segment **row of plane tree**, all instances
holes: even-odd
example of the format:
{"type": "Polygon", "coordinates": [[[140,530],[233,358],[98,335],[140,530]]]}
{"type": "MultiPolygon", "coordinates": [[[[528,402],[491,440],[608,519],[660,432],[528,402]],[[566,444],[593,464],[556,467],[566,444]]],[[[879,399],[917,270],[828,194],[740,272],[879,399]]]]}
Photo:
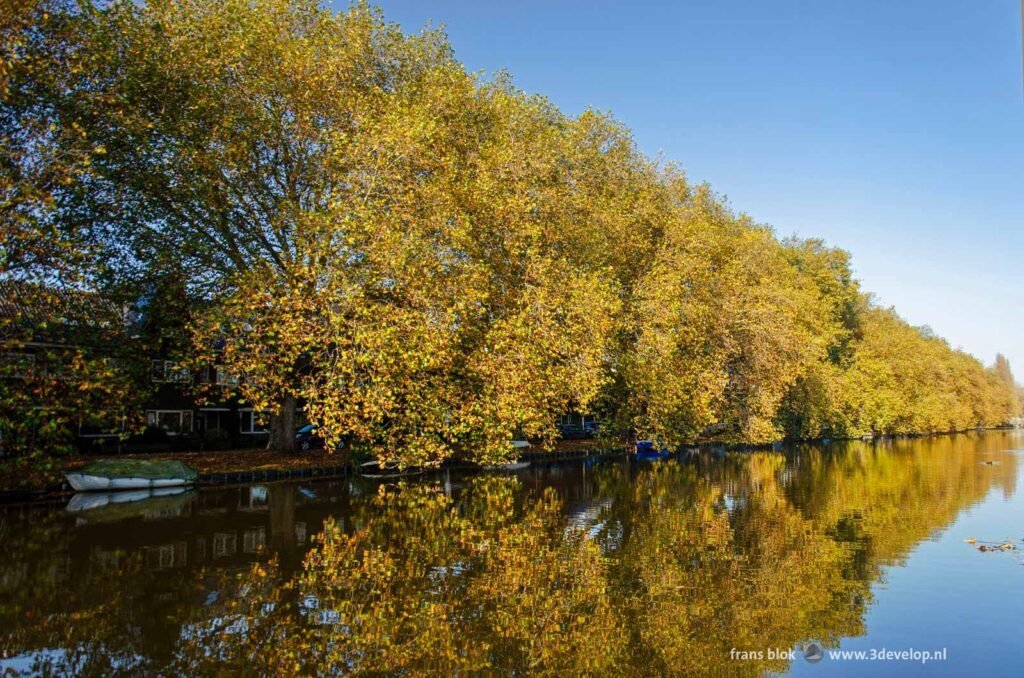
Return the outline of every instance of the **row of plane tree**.
{"type": "MultiPolygon", "coordinates": [[[[1006,423],[1018,410],[1016,390],[1004,359],[993,369],[871,302],[852,275],[848,255],[817,240],[778,239],[770,228],[732,211],[708,186],[691,184],[679,169],[644,156],[625,127],[600,111],[568,117],[542,97],[522,93],[503,74],[491,79],[465,71],[440,31],[408,36],[364,3],[338,13],[314,0],[169,0],[95,2],[32,0],[21,4],[0,23],[0,146],[4,201],[0,276],[94,292],[123,308],[151,295],[154,280],[173,279],[187,359],[220,364],[238,379],[237,395],[256,410],[270,412],[271,446],[291,450],[300,408],[332,444],[342,437],[361,441],[402,464],[432,464],[461,451],[482,462],[509,458],[513,432],[553,441],[558,413],[594,412],[607,433],[652,437],[673,445],[714,431],[726,440],[758,443],[782,439],[950,431],[1006,423]]],[[[110,383],[117,370],[86,369],[95,356],[79,349],[79,386],[61,391],[71,398],[95,394],[93,407],[124,407],[128,393],[110,383]]],[[[26,440],[23,388],[9,380],[2,395],[4,436],[11,450],[26,440]]]]}

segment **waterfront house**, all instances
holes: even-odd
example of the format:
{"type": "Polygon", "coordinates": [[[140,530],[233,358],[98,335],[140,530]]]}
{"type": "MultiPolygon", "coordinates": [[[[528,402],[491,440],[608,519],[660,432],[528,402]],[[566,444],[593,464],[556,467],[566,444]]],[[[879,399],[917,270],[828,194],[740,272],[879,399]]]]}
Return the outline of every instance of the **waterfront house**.
{"type": "Polygon", "coordinates": [[[239,402],[235,394],[239,381],[220,364],[191,369],[175,358],[188,347],[183,334],[166,328],[182,325],[147,313],[148,309],[116,304],[95,293],[72,288],[46,287],[18,280],[0,279],[0,378],[9,393],[21,397],[7,398],[3,406],[45,411],[61,407],[83,407],[69,417],[80,447],[125,450],[161,448],[214,448],[263,446],[268,435],[259,412],[239,402]],[[74,398],[47,403],[33,397],[36,382],[46,378],[71,385],[82,376],[75,373],[83,355],[93,363],[102,363],[136,385],[139,398],[126,407],[121,416],[111,417],[109,407],[102,418],[74,398]]]}

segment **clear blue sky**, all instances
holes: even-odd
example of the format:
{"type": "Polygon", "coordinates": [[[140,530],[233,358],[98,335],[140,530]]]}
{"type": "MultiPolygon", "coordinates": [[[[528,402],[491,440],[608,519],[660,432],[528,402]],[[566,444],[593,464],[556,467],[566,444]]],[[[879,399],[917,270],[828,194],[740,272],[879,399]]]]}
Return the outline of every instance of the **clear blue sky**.
{"type": "Polygon", "coordinates": [[[949,340],[990,364],[998,350],[1009,356],[1019,381],[1024,382],[1024,95],[1022,91],[1020,3],[1016,0],[806,0],[719,0],[650,2],[491,0],[378,0],[388,19],[415,33],[429,22],[445,27],[457,56],[471,71],[509,70],[520,89],[545,95],[569,115],[591,107],[611,112],[633,130],[641,150],[681,164],[692,180],[709,182],[734,208],[775,227],[779,235],[819,236],[852,252],[855,269],[864,286],[914,324],[928,324],[949,340]]]}

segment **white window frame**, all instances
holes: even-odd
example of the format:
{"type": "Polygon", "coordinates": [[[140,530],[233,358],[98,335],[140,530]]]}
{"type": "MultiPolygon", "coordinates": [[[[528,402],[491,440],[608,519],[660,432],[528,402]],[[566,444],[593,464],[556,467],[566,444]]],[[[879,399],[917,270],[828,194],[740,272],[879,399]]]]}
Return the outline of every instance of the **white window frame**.
{"type": "Polygon", "coordinates": [[[153,359],[151,362],[151,381],[158,383],[173,383],[186,384],[191,383],[192,379],[191,373],[189,369],[184,367],[179,367],[177,362],[172,360],[167,360],[153,359]]]}
{"type": "Polygon", "coordinates": [[[151,410],[146,410],[146,425],[158,428],[163,428],[169,436],[192,433],[194,429],[194,414],[191,409],[185,410],[168,410],[164,409],[160,410],[153,409],[151,410]],[[179,431],[174,431],[162,427],[160,423],[161,415],[178,414],[179,426],[179,431]],[[183,425],[185,419],[187,414],[188,425],[187,430],[183,425]]]}
{"type": "Polygon", "coordinates": [[[262,414],[265,415],[269,413],[254,410],[253,408],[241,408],[239,411],[239,433],[244,434],[251,435],[268,433],[270,429],[262,428],[257,428],[257,417],[262,414]]]}
{"type": "Polygon", "coordinates": [[[266,530],[264,526],[248,529],[243,532],[243,544],[242,549],[243,553],[251,554],[258,552],[266,547],[266,530]]]}
{"type": "Polygon", "coordinates": [[[233,556],[237,553],[237,533],[233,532],[218,532],[213,535],[212,555],[214,559],[233,556]]]}
{"type": "Polygon", "coordinates": [[[230,374],[226,365],[215,365],[215,384],[219,386],[225,386],[233,388],[239,386],[239,379],[237,376],[230,374]]]}

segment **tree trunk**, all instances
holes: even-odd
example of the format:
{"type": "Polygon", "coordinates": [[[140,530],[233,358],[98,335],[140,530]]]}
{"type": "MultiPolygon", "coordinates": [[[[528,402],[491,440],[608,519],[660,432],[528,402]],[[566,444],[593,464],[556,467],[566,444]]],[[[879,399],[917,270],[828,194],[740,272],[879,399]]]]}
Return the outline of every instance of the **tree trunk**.
{"type": "Polygon", "coordinates": [[[269,448],[275,452],[290,454],[295,452],[296,448],[295,432],[296,428],[296,397],[289,395],[284,398],[280,405],[279,412],[270,416],[270,431],[269,448]]]}
{"type": "Polygon", "coordinates": [[[271,486],[269,492],[270,546],[271,552],[276,555],[288,564],[293,563],[296,549],[295,516],[295,485],[278,483],[271,486]]]}

